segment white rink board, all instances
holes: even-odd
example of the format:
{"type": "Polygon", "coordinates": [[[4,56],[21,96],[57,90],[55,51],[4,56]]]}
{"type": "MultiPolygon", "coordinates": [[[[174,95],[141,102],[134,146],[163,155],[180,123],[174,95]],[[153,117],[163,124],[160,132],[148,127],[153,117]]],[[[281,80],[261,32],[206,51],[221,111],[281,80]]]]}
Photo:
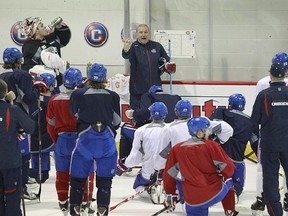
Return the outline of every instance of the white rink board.
{"type": "MultiPolygon", "coordinates": [[[[246,99],[246,104],[244,112],[249,115],[251,115],[253,105],[255,100],[256,94],[256,85],[233,85],[227,84],[222,85],[204,84],[173,84],[172,89],[172,93],[180,95],[182,99],[186,99],[190,101],[193,106],[197,105],[201,106],[202,114],[200,115],[211,116],[206,111],[206,114],[204,110],[205,102],[210,101],[208,100],[213,100],[213,106],[228,106],[228,99],[230,95],[237,93],[241,93],[246,99]]],[[[170,85],[164,83],[163,88],[165,92],[170,92],[170,85]]]]}

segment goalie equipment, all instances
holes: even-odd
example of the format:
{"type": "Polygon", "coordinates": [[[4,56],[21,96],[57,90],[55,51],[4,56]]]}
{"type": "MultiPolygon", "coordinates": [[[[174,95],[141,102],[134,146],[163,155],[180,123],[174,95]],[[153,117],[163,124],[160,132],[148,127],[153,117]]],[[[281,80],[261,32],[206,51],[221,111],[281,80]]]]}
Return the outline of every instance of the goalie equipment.
{"type": "Polygon", "coordinates": [[[40,17],[36,17],[32,18],[30,17],[28,18],[27,18],[23,21],[22,21],[20,25],[20,29],[23,35],[24,34],[26,37],[31,38],[35,35],[35,34],[37,30],[38,25],[40,24],[42,19],[40,17]]]}
{"type": "Polygon", "coordinates": [[[53,69],[49,68],[48,68],[44,65],[34,65],[36,66],[32,66],[34,67],[30,69],[29,72],[32,77],[38,77],[42,74],[44,73],[48,73],[54,76],[56,76],[56,74],[53,69]]]}
{"type": "Polygon", "coordinates": [[[155,185],[151,187],[150,192],[150,200],[151,200],[153,204],[163,204],[165,200],[166,195],[163,187],[163,182],[162,182],[159,184],[155,185]]]}
{"type": "Polygon", "coordinates": [[[100,83],[104,82],[104,81],[106,78],[107,70],[104,66],[103,64],[93,63],[95,64],[92,64],[89,68],[88,66],[87,74],[87,78],[92,81],[100,83]]]}
{"type": "Polygon", "coordinates": [[[58,54],[57,53],[57,49],[53,48],[49,48],[41,51],[41,59],[45,66],[49,68],[54,69],[57,75],[60,73],[64,73],[66,69],[67,65],[67,61],[62,60],[58,54]]]}
{"type": "Polygon", "coordinates": [[[176,116],[181,117],[191,117],[192,110],[192,106],[190,102],[187,100],[180,100],[180,102],[179,100],[175,106],[175,112],[176,116]]]}
{"type": "Polygon", "coordinates": [[[16,62],[18,60],[20,60],[20,63],[23,56],[21,52],[16,48],[6,48],[3,53],[3,62],[5,63],[12,64],[16,62]]]}
{"type": "Polygon", "coordinates": [[[228,100],[229,104],[231,107],[231,108],[236,110],[243,111],[245,108],[246,101],[245,97],[241,94],[234,94],[230,96],[228,100]]]}
{"type": "Polygon", "coordinates": [[[207,118],[203,117],[196,117],[192,118],[187,122],[189,133],[192,136],[196,136],[197,131],[202,130],[205,135],[206,133],[206,129],[209,128],[210,128],[210,122],[207,118]]]}
{"type": "Polygon", "coordinates": [[[151,119],[156,120],[164,120],[168,112],[166,105],[162,102],[157,102],[153,103],[149,108],[150,114],[151,119]]]}
{"type": "Polygon", "coordinates": [[[76,68],[70,67],[72,68],[70,68],[64,72],[63,77],[63,83],[66,88],[74,89],[78,84],[80,82],[82,82],[82,74],[80,70],[76,68]]]}

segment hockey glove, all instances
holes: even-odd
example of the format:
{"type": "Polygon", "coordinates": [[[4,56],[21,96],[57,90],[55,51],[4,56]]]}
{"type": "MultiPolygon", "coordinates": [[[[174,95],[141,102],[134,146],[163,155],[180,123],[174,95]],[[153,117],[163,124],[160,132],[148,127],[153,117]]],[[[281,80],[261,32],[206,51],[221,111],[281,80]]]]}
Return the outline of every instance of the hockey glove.
{"type": "Polygon", "coordinates": [[[130,109],[131,110],[126,110],[125,113],[127,117],[127,118],[132,119],[133,119],[133,116],[134,110],[130,109]]]}
{"type": "Polygon", "coordinates": [[[172,73],[175,73],[176,71],[176,66],[175,62],[169,62],[165,64],[165,70],[168,74],[172,73]]]}
{"type": "Polygon", "coordinates": [[[39,93],[46,93],[47,89],[47,87],[46,83],[42,80],[36,80],[33,82],[33,86],[41,92],[39,93]]]}
{"type": "Polygon", "coordinates": [[[125,172],[126,172],[130,169],[124,164],[124,160],[125,158],[121,159],[118,159],[117,164],[117,170],[116,174],[119,176],[120,176],[125,172]]]}
{"type": "Polygon", "coordinates": [[[155,183],[156,185],[160,185],[163,180],[163,172],[164,170],[163,169],[159,171],[158,170],[154,170],[156,171],[152,174],[151,173],[150,180],[151,182],[150,183],[151,185],[155,183]]]}
{"type": "Polygon", "coordinates": [[[24,140],[27,134],[26,133],[24,130],[24,128],[23,130],[22,128],[18,130],[18,141],[20,141],[24,140]]]}
{"type": "Polygon", "coordinates": [[[172,212],[175,210],[175,204],[176,206],[178,196],[175,194],[167,194],[167,195],[164,202],[164,206],[167,210],[166,211],[167,213],[172,212]]]}

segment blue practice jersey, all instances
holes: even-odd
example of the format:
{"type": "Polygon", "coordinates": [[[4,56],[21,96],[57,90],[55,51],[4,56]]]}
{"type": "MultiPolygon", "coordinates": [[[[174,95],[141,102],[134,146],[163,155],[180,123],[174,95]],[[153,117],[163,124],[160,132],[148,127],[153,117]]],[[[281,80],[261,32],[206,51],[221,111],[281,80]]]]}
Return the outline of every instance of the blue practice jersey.
{"type": "Polygon", "coordinates": [[[244,157],[244,153],[248,142],[249,141],[254,152],[257,153],[258,139],[259,130],[257,125],[251,120],[249,116],[242,112],[238,110],[221,108],[217,108],[209,118],[213,120],[218,119],[223,120],[229,124],[233,129],[233,135],[228,141],[221,145],[230,158],[235,161],[243,161],[244,157]]]}
{"type": "Polygon", "coordinates": [[[116,136],[116,131],[120,125],[121,121],[120,114],[120,98],[118,94],[113,91],[106,89],[94,89],[90,87],[85,87],[76,90],[71,94],[70,103],[70,107],[72,114],[77,117],[77,132],[78,134],[82,131],[88,128],[91,124],[95,124],[99,121],[106,126],[108,126],[113,132],[116,136]]]}

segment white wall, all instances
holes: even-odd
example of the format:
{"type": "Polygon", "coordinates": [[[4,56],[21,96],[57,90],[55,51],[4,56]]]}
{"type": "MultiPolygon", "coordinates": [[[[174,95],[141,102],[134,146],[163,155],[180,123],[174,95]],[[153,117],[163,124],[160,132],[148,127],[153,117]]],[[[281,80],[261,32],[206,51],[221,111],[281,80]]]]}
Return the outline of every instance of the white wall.
{"type": "MultiPolygon", "coordinates": [[[[238,1],[224,0],[150,0],[151,29],[153,33],[155,29],[178,30],[193,29],[196,33],[196,59],[173,59],[177,64],[177,73],[172,77],[176,80],[222,80],[245,81],[256,81],[266,75],[274,54],[281,51],[288,52],[288,0],[242,0],[238,1]]],[[[42,16],[44,24],[49,24],[54,18],[61,16],[70,27],[72,31],[72,37],[68,46],[62,49],[62,57],[85,72],[85,64],[90,60],[104,63],[107,67],[109,72],[108,76],[124,72],[124,61],[121,56],[122,44],[120,34],[123,27],[124,5],[124,0],[108,0],[104,1],[94,0],[26,0],[20,1],[12,0],[8,1],[0,0],[0,54],[7,47],[18,46],[11,40],[10,29],[15,22],[30,16],[42,16]],[[86,43],[83,32],[86,26],[92,21],[102,23],[107,27],[109,34],[108,40],[104,46],[97,48],[93,48],[86,43]]],[[[130,0],[130,22],[139,23],[145,20],[145,0],[130,0]]],[[[168,79],[168,76],[164,75],[163,79],[168,79]]]]}

